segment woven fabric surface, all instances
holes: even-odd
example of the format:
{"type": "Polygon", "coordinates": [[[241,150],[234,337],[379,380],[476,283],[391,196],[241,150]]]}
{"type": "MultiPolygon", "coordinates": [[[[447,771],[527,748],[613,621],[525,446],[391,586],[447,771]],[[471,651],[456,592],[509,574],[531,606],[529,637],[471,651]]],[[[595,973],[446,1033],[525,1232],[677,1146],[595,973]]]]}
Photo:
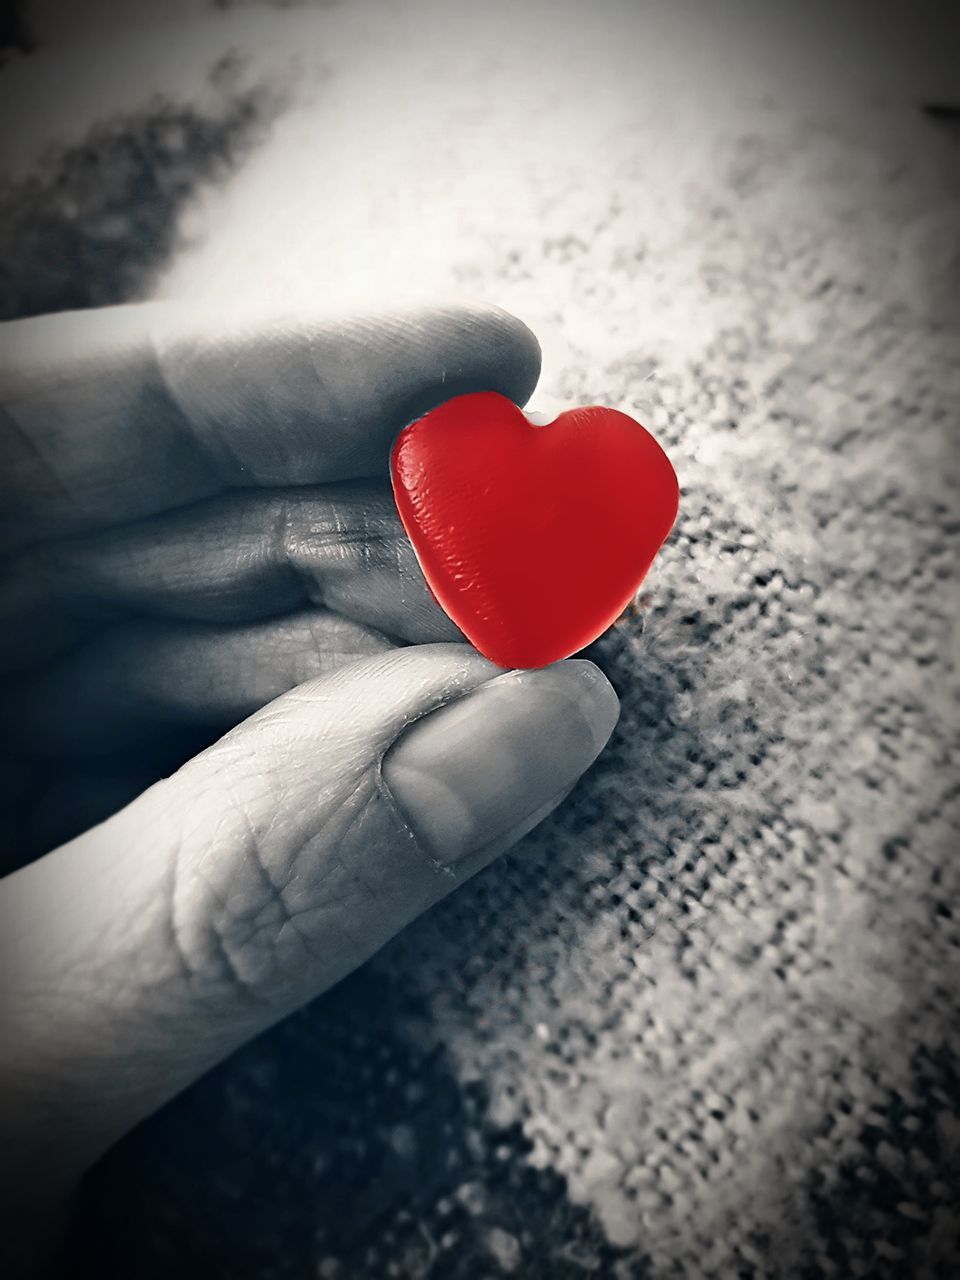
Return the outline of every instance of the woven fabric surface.
{"type": "MultiPolygon", "coordinates": [[[[354,6],[238,11],[202,28],[210,49],[177,87],[117,84],[118,106],[63,125],[63,156],[31,181],[55,244],[70,154],[140,138],[130,152],[169,194],[164,246],[135,219],[136,193],[104,162],[104,183],[86,197],[93,232],[83,269],[39,288],[5,236],[10,312],[159,295],[388,303],[414,292],[491,300],[521,315],[543,338],[545,374],[533,405],[603,402],[635,414],[665,445],[682,481],[681,517],[632,612],[594,647],[624,703],[613,743],[560,811],[509,855],[407,932],[360,975],[239,1054],[123,1144],[90,1181],[81,1253],[99,1274],[363,1277],[935,1277],[960,1274],[960,992],[957,565],[960,398],[960,145],[924,86],[858,78],[822,48],[704,17],[672,18],[668,6],[457,11],[365,1],[354,6]],[[109,190],[124,270],[105,264],[94,230],[109,190]],[[176,146],[156,125],[176,117],[176,146]],[[242,70],[222,76],[225,48],[242,70]]],[[[127,34],[134,63],[145,36],[127,34]]]]}

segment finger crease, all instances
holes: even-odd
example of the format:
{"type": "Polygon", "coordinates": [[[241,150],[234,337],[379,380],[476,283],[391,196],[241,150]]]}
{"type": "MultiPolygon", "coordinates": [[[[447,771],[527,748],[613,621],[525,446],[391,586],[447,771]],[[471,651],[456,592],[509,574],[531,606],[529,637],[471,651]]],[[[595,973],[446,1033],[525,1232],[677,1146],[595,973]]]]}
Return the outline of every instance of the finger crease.
{"type": "Polygon", "coordinates": [[[187,409],[167,370],[167,361],[162,347],[155,333],[147,332],[147,340],[152,355],[159,391],[172,411],[174,423],[193,452],[206,469],[214,489],[247,487],[251,481],[245,474],[245,468],[233,449],[227,433],[206,419],[202,429],[198,430],[196,421],[187,409]]]}
{"type": "Polygon", "coordinates": [[[283,570],[302,595],[304,602],[319,606],[325,606],[323,578],[303,564],[298,553],[297,527],[290,503],[283,501],[278,504],[271,534],[272,557],[277,566],[283,570]]]}

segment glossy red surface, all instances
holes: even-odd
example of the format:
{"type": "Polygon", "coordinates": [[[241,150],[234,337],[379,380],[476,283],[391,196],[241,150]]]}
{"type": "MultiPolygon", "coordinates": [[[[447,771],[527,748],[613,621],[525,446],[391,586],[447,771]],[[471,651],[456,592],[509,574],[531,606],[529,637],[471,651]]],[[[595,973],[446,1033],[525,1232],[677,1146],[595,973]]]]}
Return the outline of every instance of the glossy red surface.
{"type": "Polygon", "coordinates": [[[502,667],[539,667],[569,656],[600,636],[630,602],[677,517],[679,484],[669,459],[651,435],[628,415],[600,406],[565,411],[547,426],[533,426],[513,403],[497,393],[477,393],[453,398],[402,430],[392,449],[391,476],[398,510],[428,582],[439,603],[480,652],[502,667]]]}

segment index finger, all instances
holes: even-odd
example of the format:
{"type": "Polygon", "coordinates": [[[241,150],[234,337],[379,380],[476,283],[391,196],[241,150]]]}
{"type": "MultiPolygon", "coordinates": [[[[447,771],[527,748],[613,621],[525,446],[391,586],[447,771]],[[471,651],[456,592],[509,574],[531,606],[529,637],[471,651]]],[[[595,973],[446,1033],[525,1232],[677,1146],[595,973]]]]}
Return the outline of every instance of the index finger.
{"type": "Polygon", "coordinates": [[[209,308],[151,303],[11,321],[0,328],[0,469],[6,491],[0,523],[0,547],[6,549],[66,533],[145,517],[228,489],[323,483],[385,474],[389,449],[396,432],[407,422],[452,396],[480,389],[498,390],[522,404],[534,387],[539,371],[539,348],[533,335],[518,320],[495,308],[439,307],[337,319],[294,317],[227,321],[209,308]]]}

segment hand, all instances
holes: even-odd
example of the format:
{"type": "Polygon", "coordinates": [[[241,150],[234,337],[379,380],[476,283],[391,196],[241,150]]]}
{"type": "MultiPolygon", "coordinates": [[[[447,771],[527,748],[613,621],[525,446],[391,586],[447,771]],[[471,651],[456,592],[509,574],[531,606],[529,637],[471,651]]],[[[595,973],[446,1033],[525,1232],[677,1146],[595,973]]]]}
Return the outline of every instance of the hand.
{"type": "Polygon", "coordinates": [[[111,1142],[241,1043],[346,975],[410,920],[496,856],[555,807],[602,748],[619,713],[615,694],[592,663],[574,660],[539,671],[502,673],[467,646],[431,598],[395,514],[386,478],[389,444],[406,421],[454,394],[488,387],[523,401],[538,377],[537,343],[519,323],[496,311],[439,310],[338,323],[225,325],[208,314],[150,305],[27,320],[0,330],[0,416],[3,420],[0,635],[11,841],[0,891],[0,1198],[27,1234],[111,1142]]]}

